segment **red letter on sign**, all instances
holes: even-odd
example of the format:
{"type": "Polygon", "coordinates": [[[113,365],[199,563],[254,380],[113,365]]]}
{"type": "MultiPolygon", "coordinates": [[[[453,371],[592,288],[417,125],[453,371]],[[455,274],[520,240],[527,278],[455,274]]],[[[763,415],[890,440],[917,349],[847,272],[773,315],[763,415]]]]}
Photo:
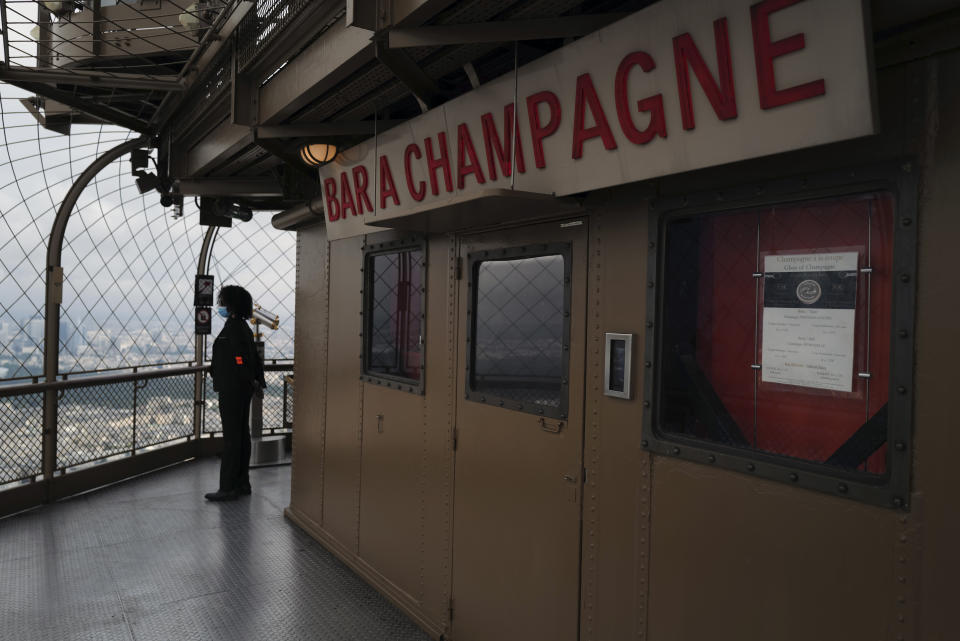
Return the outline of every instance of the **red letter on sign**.
{"type": "Polygon", "coordinates": [[[494,159],[494,152],[499,162],[504,177],[511,176],[511,144],[515,144],[514,153],[516,157],[517,169],[519,173],[525,173],[525,168],[521,143],[518,135],[514,138],[513,132],[517,131],[514,105],[510,103],[504,107],[504,140],[502,144],[493,119],[492,113],[488,112],[482,115],[483,135],[490,180],[497,181],[497,171],[494,159]]]}
{"type": "Polygon", "coordinates": [[[380,161],[380,208],[385,210],[387,197],[392,197],[394,204],[399,206],[400,202],[390,167],[388,157],[381,154],[380,161]]]}
{"type": "Polygon", "coordinates": [[[726,17],[714,21],[715,44],[717,56],[720,85],[719,88],[689,33],[675,37],[673,41],[683,127],[687,130],[695,128],[695,123],[690,84],[688,65],[692,68],[720,121],[737,117],[737,111],[726,17]]]}
{"type": "Polygon", "coordinates": [[[419,181],[419,186],[415,189],[412,174],[412,169],[410,159],[412,155],[417,159],[421,158],[421,153],[419,147],[415,143],[411,143],[406,148],[404,154],[404,164],[407,184],[409,192],[416,202],[424,200],[426,187],[423,181],[419,181]]]}
{"type": "Polygon", "coordinates": [[[327,212],[329,222],[337,221],[340,217],[340,207],[337,198],[337,180],[331,177],[324,180],[325,206],[327,212]]]}
{"type": "Polygon", "coordinates": [[[458,189],[463,189],[465,185],[465,179],[467,175],[473,174],[478,184],[484,184],[486,181],[479,163],[470,134],[469,129],[466,123],[461,123],[458,127],[458,156],[457,169],[458,177],[457,182],[458,189]],[[464,161],[469,160],[469,165],[464,161]]]}
{"type": "Polygon", "coordinates": [[[425,150],[431,187],[431,191],[433,195],[438,195],[439,191],[436,170],[442,167],[444,180],[445,189],[448,193],[453,191],[452,179],[448,155],[446,136],[445,132],[438,132],[438,140],[440,151],[439,159],[433,156],[432,139],[428,138],[425,139],[425,150]]]}
{"type": "Polygon", "coordinates": [[[579,75],[577,79],[574,120],[572,157],[576,159],[581,158],[583,153],[583,142],[591,138],[600,136],[606,149],[609,150],[616,149],[617,145],[611,131],[589,73],[579,75]],[[585,114],[585,105],[589,107],[595,123],[594,127],[584,128],[585,114]]]}
{"type": "Polygon", "coordinates": [[[823,78],[782,90],[777,90],[773,62],[774,58],[805,48],[805,36],[801,33],[771,43],[769,19],[771,14],[797,3],[803,0],[765,0],[751,6],[751,15],[760,105],[764,110],[825,94],[825,84],[823,78]]]}
{"type": "Polygon", "coordinates": [[[622,131],[631,142],[638,145],[647,144],[657,135],[666,139],[667,133],[662,94],[658,94],[638,101],[637,107],[640,112],[646,111],[651,113],[649,124],[645,130],[638,130],[632,119],[628,102],[628,76],[633,66],[638,66],[647,73],[656,67],[652,57],[640,50],[629,54],[622,60],[617,70],[615,80],[615,98],[618,116],[622,131]]]}
{"type": "Polygon", "coordinates": [[[351,212],[351,215],[356,216],[357,212],[355,206],[352,192],[348,175],[345,171],[341,175],[340,185],[341,191],[340,197],[341,203],[341,213],[342,217],[346,218],[348,208],[351,212]]]}
{"type": "Polygon", "coordinates": [[[369,179],[366,167],[362,165],[358,165],[352,169],[355,193],[356,193],[358,214],[363,214],[365,204],[367,211],[373,212],[373,207],[367,193],[369,179]]]}
{"type": "Polygon", "coordinates": [[[542,91],[527,97],[527,107],[535,158],[535,163],[538,168],[545,168],[545,161],[542,140],[555,133],[559,126],[561,117],[561,110],[560,103],[556,95],[550,91],[542,91]],[[540,103],[546,103],[550,110],[550,117],[546,125],[541,125],[539,109],[540,103]]]}

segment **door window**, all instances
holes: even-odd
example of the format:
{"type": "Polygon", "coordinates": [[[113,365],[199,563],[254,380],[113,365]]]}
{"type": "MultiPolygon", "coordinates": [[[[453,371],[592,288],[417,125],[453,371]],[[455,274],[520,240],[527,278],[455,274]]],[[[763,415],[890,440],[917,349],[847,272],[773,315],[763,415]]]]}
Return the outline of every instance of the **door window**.
{"type": "Polygon", "coordinates": [[[364,366],[365,374],[375,382],[406,382],[419,384],[422,380],[422,359],[423,283],[424,251],[421,245],[368,253],[365,260],[366,279],[364,312],[366,320],[364,366]]]}
{"type": "Polygon", "coordinates": [[[535,414],[564,418],[567,410],[569,342],[570,266],[569,244],[556,244],[481,252],[470,255],[471,319],[470,339],[471,343],[467,398],[535,414]]]}

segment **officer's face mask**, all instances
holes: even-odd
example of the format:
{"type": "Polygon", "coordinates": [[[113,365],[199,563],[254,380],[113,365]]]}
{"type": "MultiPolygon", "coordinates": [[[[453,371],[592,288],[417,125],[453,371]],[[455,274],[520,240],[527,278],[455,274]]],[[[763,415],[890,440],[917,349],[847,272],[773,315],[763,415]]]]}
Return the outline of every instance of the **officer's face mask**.
{"type": "Polygon", "coordinates": [[[220,305],[222,306],[218,306],[217,310],[219,315],[224,318],[227,318],[229,315],[227,308],[227,307],[220,305]]]}

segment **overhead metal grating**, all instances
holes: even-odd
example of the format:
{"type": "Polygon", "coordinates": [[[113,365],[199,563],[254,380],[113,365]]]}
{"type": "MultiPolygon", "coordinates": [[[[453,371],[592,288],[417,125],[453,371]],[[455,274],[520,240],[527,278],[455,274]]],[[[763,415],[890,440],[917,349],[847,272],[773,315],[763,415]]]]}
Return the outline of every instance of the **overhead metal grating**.
{"type": "Polygon", "coordinates": [[[158,110],[174,94],[182,94],[188,86],[188,73],[199,59],[199,54],[217,40],[214,35],[238,3],[234,0],[209,0],[194,2],[182,0],[72,0],[64,1],[0,0],[3,35],[3,66],[0,70],[0,79],[34,93],[24,103],[42,126],[66,134],[72,124],[108,122],[141,132],[156,130],[158,110]]]}

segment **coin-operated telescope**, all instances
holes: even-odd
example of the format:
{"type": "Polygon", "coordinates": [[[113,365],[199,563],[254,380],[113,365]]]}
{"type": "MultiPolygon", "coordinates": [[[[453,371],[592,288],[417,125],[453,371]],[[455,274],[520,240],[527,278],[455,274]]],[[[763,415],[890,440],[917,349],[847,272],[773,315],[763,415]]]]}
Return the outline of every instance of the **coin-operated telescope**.
{"type": "Polygon", "coordinates": [[[275,314],[263,309],[259,304],[253,304],[253,313],[249,321],[254,327],[254,337],[257,342],[262,342],[262,334],[260,331],[261,324],[272,330],[278,330],[280,323],[279,315],[275,314]]]}

